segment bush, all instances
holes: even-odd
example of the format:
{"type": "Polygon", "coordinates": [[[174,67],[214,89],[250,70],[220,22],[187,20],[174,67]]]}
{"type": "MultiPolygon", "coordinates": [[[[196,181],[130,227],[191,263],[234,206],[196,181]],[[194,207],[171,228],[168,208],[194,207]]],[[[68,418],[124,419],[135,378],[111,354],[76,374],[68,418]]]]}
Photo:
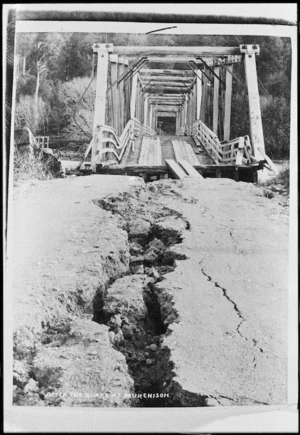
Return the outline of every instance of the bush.
{"type": "Polygon", "coordinates": [[[289,191],[289,185],[290,169],[288,168],[281,170],[277,176],[267,183],[268,184],[281,184],[284,188],[285,189],[289,191]]]}
{"type": "MultiPolygon", "coordinates": [[[[280,170],[279,174],[263,182],[259,183],[262,187],[266,187],[271,190],[267,191],[268,192],[276,191],[287,192],[285,193],[289,194],[289,186],[290,168],[285,168],[280,170]],[[279,186],[279,190],[275,188],[279,186]]],[[[269,197],[273,197],[275,195],[273,195],[269,197]]]]}
{"type": "Polygon", "coordinates": [[[15,151],[14,160],[14,182],[20,182],[31,180],[41,180],[52,179],[53,175],[49,165],[49,163],[45,162],[41,154],[35,155],[25,155],[21,156],[15,151]]]}
{"type": "Polygon", "coordinates": [[[266,152],[272,159],[281,158],[289,158],[290,138],[290,114],[289,105],[285,98],[281,97],[277,97],[272,99],[271,103],[262,109],[262,118],[263,122],[266,147],[266,152]]]}
{"type": "Polygon", "coordinates": [[[15,116],[15,127],[20,128],[24,126],[29,127],[33,134],[37,134],[39,132],[43,132],[47,130],[50,109],[48,104],[46,103],[39,97],[38,102],[38,107],[36,112],[35,107],[35,100],[33,96],[27,95],[21,95],[18,102],[16,103],[15,116]]]}

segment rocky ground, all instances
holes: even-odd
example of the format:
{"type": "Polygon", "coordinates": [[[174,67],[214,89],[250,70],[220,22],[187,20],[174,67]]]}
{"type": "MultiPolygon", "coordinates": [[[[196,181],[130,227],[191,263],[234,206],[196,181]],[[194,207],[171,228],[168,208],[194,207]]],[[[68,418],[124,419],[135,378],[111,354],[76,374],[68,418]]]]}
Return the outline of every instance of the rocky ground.
{"type": "Polygon", "coordinates": [[[285,403],[287,391],[288,221],[288,196],[278,191],[272,196],[266,195],[266,188],[226,179],[205,179],[166,180],[144,184],[140,178],[95,175],[35,182],[14,188],[12,230],[13,241],[14,349],[14,405],[121,407],[251,405],[285,403]]]}

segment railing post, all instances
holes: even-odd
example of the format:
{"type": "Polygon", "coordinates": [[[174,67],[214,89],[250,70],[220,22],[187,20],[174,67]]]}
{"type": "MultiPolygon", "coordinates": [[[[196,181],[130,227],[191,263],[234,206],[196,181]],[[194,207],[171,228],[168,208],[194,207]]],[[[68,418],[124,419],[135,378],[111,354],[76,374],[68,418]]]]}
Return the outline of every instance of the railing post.
{"type": "Polygon", "coordinates": [[[259,54],[259,45],[240,45],[240,49],[241,53],[244,53],[244,58],[245,72],[248,91],[249,113],[250,119],[250,123],[251,141],[253,146],[254,152],[254,157],[261,160],[263,157],[259,150],[260,148],[264,154],[265,149],[263,131],[259,96],[257,76],[256,65],[256,55],[259,54]]]}

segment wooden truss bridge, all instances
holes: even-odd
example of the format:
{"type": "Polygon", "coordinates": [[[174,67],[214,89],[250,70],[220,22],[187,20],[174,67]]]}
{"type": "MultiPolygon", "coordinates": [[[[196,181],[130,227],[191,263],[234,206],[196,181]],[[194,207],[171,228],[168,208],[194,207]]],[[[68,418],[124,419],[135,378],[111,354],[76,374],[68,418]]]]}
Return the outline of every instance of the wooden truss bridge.
{"type": "Polygon", "coordinates": [[[97,59],[96,90],[93,137],[85,153],[80,169],[84,173],[103,173],[137,175],[149,180],[171,177],[178,178],[189,175],[199,176],[226,177],[248,181],[257,181],[257,171],[266,164],[273,165],[265,153],[256,67],[256,57],[259,53],[259,45],[242,45],[238,47],[205,47],[115,46],[108,44],[94,44],[93,49],[97,59]],[[238,63],[244,64],[248,96],[250,132],[244,132],[244,136],[231,138],[231,120],[232,87],[234,66],[238,63]]]}

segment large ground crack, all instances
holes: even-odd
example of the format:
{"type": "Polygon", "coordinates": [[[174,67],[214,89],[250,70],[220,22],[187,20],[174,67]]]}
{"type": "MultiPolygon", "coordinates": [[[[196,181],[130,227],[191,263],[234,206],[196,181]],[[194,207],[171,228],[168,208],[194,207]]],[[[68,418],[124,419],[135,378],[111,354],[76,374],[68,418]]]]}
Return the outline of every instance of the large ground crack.
{"type": "Polygon", "coordinates": [[[136,394],[132,403],[132,407],[202,406],[206,406],[205,397],[184,390],[174,379],[175,375],[169,348],[164,343],[164,336],[170,334],[169,325],[180,320],[171,295],[155,284],[164,281],[164,276],[174,270],[178,261],[184,261],[187,257],[179,251],[183,232],[190,229],[189,222],[177,211],[158,204],[150,188],[128,192],[117,197],[110,197],[95,202],[98,206],[119,216],[122,228],[127,232],[130,255],[130,265],[128,274],[110,283],[105,289],[101,289],[95,297],[94,312],[94,321],[108,325],[110,329],[110,339],[114,347],[125,355],[130,374],[134,380],[134,385],[136,394]]]}

